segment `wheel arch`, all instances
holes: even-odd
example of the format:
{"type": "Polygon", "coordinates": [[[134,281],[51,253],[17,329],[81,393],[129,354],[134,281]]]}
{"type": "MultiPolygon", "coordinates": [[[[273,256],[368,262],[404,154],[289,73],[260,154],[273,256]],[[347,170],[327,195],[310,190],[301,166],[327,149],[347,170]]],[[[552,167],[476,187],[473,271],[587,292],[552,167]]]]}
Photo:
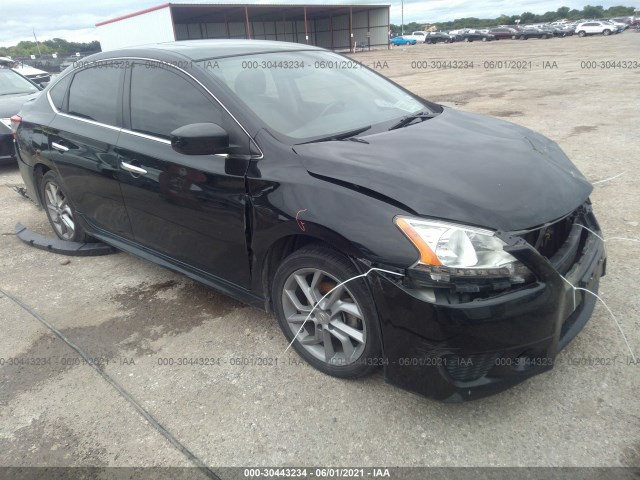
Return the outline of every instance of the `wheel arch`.
{"type": "Polygon", "coordinates": [[[363,257],[362,250],[340,234],[327,228],[316,225],[309,224],[305,227],[306,232],[290,231],[276,237],[260,251],[254,252],[254,290],[258,291],[264,295],[265,301],[265,310],[272,311],[271,296],[271,290],[275,274],[282,261],[297,250],[312,244],[320,244],[332,249],[350,260],[358,271],[362,271],[362,264],[354,259],[363,257]]]}
{"type": "Polygon", "coordinates": [[[53,168],[41,162],[37,162],[33,168],[33,178],[35,190],[36,199],[39,206],[43,206],[43,202],[41,197],[42,183],[42,179],[45,174],[53,168]]]}

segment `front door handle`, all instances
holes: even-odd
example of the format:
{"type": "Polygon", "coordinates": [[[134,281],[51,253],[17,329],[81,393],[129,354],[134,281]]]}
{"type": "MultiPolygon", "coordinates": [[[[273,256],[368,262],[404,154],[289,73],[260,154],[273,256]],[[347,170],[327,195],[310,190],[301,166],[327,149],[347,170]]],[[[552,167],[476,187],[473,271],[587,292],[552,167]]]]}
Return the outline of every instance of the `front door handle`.
{"type": "Polygon", "coordinates": [[[142,175],[147,174],[147,170],[146,170],[142,168],[125,162],[121,162],[121,167],[122,169],[130,172],[135,174],[142,175]]]}
{"type": "Polygon", "coordinates": [[[69,148],[65,146],[55,142],[52,142],[51,144],[52,148],[61,152],[66,152],[70,149],[69,148]]]}

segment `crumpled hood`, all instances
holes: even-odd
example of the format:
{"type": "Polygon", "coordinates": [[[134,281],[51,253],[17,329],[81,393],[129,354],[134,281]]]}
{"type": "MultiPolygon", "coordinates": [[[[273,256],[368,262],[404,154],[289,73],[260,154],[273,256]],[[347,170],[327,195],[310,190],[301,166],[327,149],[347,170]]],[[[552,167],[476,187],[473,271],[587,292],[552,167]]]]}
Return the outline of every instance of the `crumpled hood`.
{"type": "Polygon", "coordinates": [[[18,113],[24,103],[38,96],[40,92],[36,92],[31,94],[19,94],[11,96],[0,96],[0,118],[9,118],[14,115],[18,113]]]}
{"type": "Polygon", "coordinates": [[[580,206],[593,190],[590,184],[555,143],[532,130],[490,117],[445,108],[443,113],[434,118],[396,130],[362,137],[368,144],[347,140],[296,145],[296,149],[309,173],[363,187],[401,203],[420,215],[506,231],[529,229],[564,216],[580,206]]]}

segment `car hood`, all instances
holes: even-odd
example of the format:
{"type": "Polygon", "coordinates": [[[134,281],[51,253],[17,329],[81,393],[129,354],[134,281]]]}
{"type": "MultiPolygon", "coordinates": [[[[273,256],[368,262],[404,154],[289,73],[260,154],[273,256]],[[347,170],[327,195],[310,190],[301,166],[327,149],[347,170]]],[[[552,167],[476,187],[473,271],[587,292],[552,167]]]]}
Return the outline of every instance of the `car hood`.
{"type": "Polygon", "coordinates": [[[437,117],[399,129],[360,137],[368,143],[347,140],[305,144],[294,146],[309,173],[322,179],[363,189],[373,195],[382,196],[402,204],[419,215],[506,231],[529,229],[557,219],[573,211],[587,199],[593,188],[555,143],[532,130],[490,117],[445,108],[437,117]]]}
{"type": "Polygon", "coordinates": [[[7,118],[12,116],[18,113],[24,103],[38,96],[40,92],[36,92],[31,94],[19,94],[8,96],[0,96],[0,118],[7,118]]]}

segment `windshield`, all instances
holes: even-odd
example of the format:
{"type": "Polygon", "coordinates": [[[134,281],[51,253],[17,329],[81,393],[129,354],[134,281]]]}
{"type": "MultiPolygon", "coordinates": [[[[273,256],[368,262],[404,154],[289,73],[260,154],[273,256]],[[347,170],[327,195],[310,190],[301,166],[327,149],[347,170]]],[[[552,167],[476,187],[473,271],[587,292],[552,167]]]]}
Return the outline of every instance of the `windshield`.
{"type": "Polygon", "coordinates": [[[306,51],[261,54],[200,61],[199,65],[225,85],[272,131],[298,143],[399,119],[409,114],[425,111],[426,106],[415,97],[351,59],[330,52],[306,51]]]}
{"type": "Polygon", "coordinates": [[[0,69],[0,95],[4,95],[34,93],[39,91],[36,86],[10,69],[0,69]]]}

